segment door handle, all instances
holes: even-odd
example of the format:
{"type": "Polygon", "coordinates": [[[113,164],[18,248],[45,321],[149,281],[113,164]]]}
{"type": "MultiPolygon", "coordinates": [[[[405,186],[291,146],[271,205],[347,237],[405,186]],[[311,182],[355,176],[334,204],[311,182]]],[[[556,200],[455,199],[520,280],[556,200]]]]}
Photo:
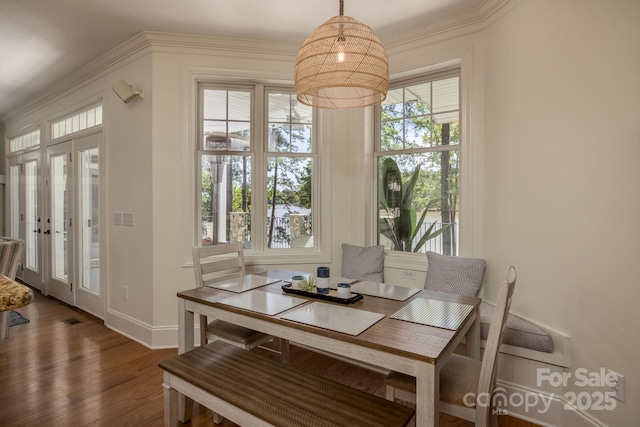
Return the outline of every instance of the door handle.
{"type": "Polygon", "coordinates": [[[43,234],[49,235],[50,234],[50,230],[46,230],[43,234]]]}

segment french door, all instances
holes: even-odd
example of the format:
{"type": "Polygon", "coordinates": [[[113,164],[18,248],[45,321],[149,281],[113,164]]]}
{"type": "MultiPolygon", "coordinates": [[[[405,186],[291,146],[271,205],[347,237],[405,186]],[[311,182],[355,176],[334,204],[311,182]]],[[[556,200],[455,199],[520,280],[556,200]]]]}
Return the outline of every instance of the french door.
{"type": "Polygon", "coordinates": [[[76,163],[74,171],[76,191],[75,195],[76,215],[78,220],[74,229],[77,234],[75,259],[77,267],[76,288],[75,292],[76,300],[76,306],[100,318],[104,318],[106,302],[105,295],[105,283],[102,266],[104,261],[101,256],[100,203],[101,196],[100,185],[101,180],[99,148],[102,137],[102,133],[75,140],[75,155],[76,163]]]}
{"type": "Polygon", "coordinates": [[[70,179],[72,152],[72,141],[68,141],[47,148],[47,175],[45,179],[48,204],[45,235],[48,239],[48,253],[49,267],[46,271],[45,283],[47,284],[48,294],[70,305],[75,305],[75,301],[73,289],[73,271],[72,267],[73,251],[73,231],[71,226],[73,222],[71,199],[73,192],[73,179],[70,179]]]}
{"type": "Polygon", "coordinates": [[[47,147],[47,172],[45,180],[47,196],[45,241],[48,262],[44,277],[45,287],[50,295],[71,305],[76,306],[100,318],[104,318],[105,303],[104,280],[101,273],[100,242],[100,173],[99,148],[103,133],[97,133],[47,147]]]}
{"type": "Polygon", "coordinates": [[[11,236],[20,236],[25,242],[25,248],[22,263],[22,268],[17,275],[36,289],[43,290],[43,256],[42,243],[43,237],[42,204],[40,178],[41,169],[40,150],[35,150],[10,159],[9,170],[11,187],[10,192],[12,210],[11,217],[11,236]]]}

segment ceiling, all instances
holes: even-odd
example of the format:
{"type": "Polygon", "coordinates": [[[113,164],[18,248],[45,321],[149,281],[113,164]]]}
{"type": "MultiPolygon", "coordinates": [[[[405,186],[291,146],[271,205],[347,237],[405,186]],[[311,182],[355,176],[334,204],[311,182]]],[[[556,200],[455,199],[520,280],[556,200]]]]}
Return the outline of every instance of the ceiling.
{"type": "MultiPolygon", "coordinates": [[[[339,0],[180,0],[0,0],[0,118],[56,82],[144,30],[164,32],[290,41],[302,43],[312,30],[339,12],[339,0]]],[[[371,27],[384,43],[384,34],[392,34],[409,25],[419,25],[424,22],[478,8],[485,0],[345,0],[344,14],[355,18],[371,27]]]]}

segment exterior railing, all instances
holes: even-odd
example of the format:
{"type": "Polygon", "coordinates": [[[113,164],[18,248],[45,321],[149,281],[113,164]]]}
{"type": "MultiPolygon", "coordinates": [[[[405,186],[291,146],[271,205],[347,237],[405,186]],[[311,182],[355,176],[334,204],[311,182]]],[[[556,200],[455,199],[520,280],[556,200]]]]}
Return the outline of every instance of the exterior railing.
{"type": "MultiPolygon", "coordinates": [[[[272,224],[271,216],[266,218],[266,223],[267,237],[273,226],[270,248],[290,248],[292,240],[300,237],[312,235],[311,224],[311,215],[304,215],[292,214],[284,217],[275,217],[272,224]]],[[[226,233],[227,240],[234,241],[251,242],[251,222],[249,213],[239,213],[230,213],[228,219],[228,229],[226,233]]],[[[218,243],[215,238],[212,218],[207,218],[202,224],[202,244],[207,245],[218,243]]]]}
{"type": "MultiPolygon", "coordinates": [[[[418,253],[425,253],[428,251],[435,252],[440,254],[457,255],[458,229],[458,224],[443,224],[438,222],[433,227],[431,231],[432,234],[436,233],[444,227],[447,227],[444,232],[433,238],[426,241],[424,245],[419,249],[418,253]]],[[[416,233],[416,236],[413,240],[412,247],[416,246],[421,238],[432,224],[426,222],[421,225],[420,231],[416,233]]],[[[386,250],[394,250],[394,246],[391,241],[386,237],[380,234],[380,244],[384,245],[386,250]]]]}
{"type": "MultiPolygon", "coordinates": [[[[282,217],[275,217],[273,221],[273,233],[269,247],[275,249],[286,249],[292,247],[292,241],[297,238],[307,236],[312,236],[311,215],[292,215],[282,217]]],[[[423,253],[430,251],[442,254],[458,255],[457,244],[459,237],[458,233],[459,229],[458,224],[447,224],[437,223],[430,232],[434,233],[446,226],[450,226],[444,232],[426,242],[418,252],[423,253]]],[[[229,240],[247,242],[251,242],[251,227],[250,214],[241,212],[229,214],[227,235],[229,240]]],[[[202,221],[202,244],[206,245],[216,243],[213,234],[213,221],[202,221]]],[[[424,223],[413,242],[414,246],[418,243],[419,239],[427,230],[431,223],[424,223]]],[[[380,243],[388,249],[394,249],[388,239],[380,235],[380,243]]],[[[266,229],[268,234],[271,227],[271,217],[266,217],[266,229]]]]}

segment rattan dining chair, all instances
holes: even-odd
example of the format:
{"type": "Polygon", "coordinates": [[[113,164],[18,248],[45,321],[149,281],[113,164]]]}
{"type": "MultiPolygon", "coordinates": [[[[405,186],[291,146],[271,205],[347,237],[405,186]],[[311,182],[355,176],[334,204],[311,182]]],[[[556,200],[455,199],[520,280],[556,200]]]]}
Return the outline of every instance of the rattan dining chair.
{"type": "MultiPolygon", "coordinates": [[[[495,388],[499,348],[501,343],[505,324],[509,311],[517,277],[516,268],[510,265],[507,269],[505,280],[500,286],[495,308],[482,361],[453,353],[440,372],[440,394],[439,411],[473,422],[478,427],[498,424],[491,407],[476,403],[476,396],[491,396],[495,388]]],[[[416,383],[414,377],[391,371],[386,378],[386,396],[388,400],[401,400],[415,404],[416,383]]]]}
{"type": "MultiPolygon", "coordinates": [[[[239,278],[245,275],[245,263],[242,243],[227,243],[201,247],[192,247],[192,254],[196,283],[198,287],[205,286],[216,281],[234,278],[239,278]]],[[[250,350],[273,339],[273,348],[266,349],[279,353],[283,362],[288,363],[289,353],[288,341],[277,338],[254,330],[217,319],[209,322],[206,316],[200,314],[200,342],[203,344],[209,341],[221,340],[238,347],[250,350]]]]}

